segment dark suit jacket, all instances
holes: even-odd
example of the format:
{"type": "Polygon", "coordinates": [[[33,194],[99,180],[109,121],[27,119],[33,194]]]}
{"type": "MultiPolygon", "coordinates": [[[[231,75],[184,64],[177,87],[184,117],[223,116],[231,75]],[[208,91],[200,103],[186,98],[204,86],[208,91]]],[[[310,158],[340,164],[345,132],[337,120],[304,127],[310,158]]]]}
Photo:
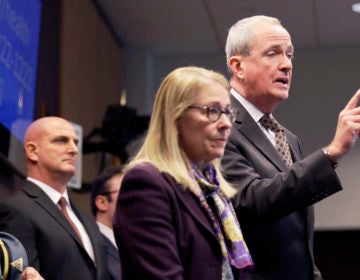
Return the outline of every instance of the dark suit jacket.
{"type": "Polygon", "coordinates": [[[127,172],[124,177],[118,198],[116,210],[114,217],[114,233],[120,254],[122,266],[122,274],[123,280],[151,280],[155,279],[162,280],[179,280],[183,279],[190,280],[208,279],[215,280],[221,280],[221,250],[210,221],[197,199],[190,191],[186,191],[167,174],[161,173],[150,164],[141,164],[127,172]]]}
{"type": "Polygon", "coordinates": [[[113,280],[121,280],[121,270],[120,259],[118,250],[108,238],[104,235],[103,234],[103,239],[104,239],[107,252],[107,262],[108,268],[110,275],[110,279],[113,280]]]}
{"type": "Polygon", "coordinates": [[[99,279],[104,280],[109,278],[106,263],[106,253],[103,240],[96,223],[93,218],[82,212],[73,205],[71,205],[74,211],[84,226],[91,240],[95,255],[96,263],[96,267],[84,248],[81,242],[73,229],[59,209],[41,189],[33,183],[26,181],[24,187],[13,196],[6,199],[0,203],[0,230],[8,232],[14,235],[22,242],[27,252],[29,261],[29,265],[35,267],[46,280],[58,280],[99,279]]]}
{"type": "Polygon", "coordinates": [[[233,201],[247,245],[254,260],[256,272],[252,279],[300,280],[321,279],[320,274],[316,268],[313,257],[313,243],[314,213],[311,205],[336,192],[341,190],[341,185],[335,172],[328,158],[319,150],[303,159],[298,138],[288,130],[285,129],[294,163],[290,171],[286,167],[276,150],[263,132],[241,104],[232,97],[232,105],[239,113],[231,133],[222,161],[227,178],[239,190],[233,201]]]}

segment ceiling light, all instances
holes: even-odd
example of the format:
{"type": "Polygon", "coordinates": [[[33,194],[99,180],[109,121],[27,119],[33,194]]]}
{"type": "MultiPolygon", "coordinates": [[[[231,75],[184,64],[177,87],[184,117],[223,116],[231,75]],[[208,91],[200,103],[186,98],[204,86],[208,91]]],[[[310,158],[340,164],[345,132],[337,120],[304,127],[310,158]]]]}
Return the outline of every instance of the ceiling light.
{"type": "Polygon", "coordinates": [[[360,2],[357,2],[351,5],[353,6],[351,8],[353,12],[360,13],[360,2]]]}

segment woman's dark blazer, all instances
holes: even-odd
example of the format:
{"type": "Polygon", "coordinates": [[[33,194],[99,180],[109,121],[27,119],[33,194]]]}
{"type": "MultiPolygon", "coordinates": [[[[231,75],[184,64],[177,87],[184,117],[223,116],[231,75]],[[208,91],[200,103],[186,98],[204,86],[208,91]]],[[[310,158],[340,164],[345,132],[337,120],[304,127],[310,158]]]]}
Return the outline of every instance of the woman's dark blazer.
{"type": "Polygon", "coordinates": [[[196,197],[188,190],[184,190],[169,174],[160,173],[156,168],[149,164],[140,164],[127,172],[123,179],[117,203],[117,207],[114,219],[114,232],[122,263],[123,280],[165,279],[178,280],[182,279],[191,280],[207,279],[216,280],[221,280],[221,255],[220,246],[207,215],[201,207],[196,197]]]}

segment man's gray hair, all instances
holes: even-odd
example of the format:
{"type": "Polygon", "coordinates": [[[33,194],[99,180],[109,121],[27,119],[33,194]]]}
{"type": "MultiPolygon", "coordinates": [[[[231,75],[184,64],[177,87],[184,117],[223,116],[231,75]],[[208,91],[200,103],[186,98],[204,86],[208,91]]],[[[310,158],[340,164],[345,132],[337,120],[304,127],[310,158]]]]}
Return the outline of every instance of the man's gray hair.
{"type": "Polygon", "coordinates": [[[230,27],[227,38],[225,49],[226,57],[226,61],[229,73],[232,74],[231,68],[229,64],[229,60],[231,56],[238,55],[246,56],[250,55],[251,45],[256,34],[254,32],[254,26],[260,23],[266,23],[278,25],[281,25],[281,22],[277,18],[260,15],[250,17],[246,18],[240,20],[230,27]]]}

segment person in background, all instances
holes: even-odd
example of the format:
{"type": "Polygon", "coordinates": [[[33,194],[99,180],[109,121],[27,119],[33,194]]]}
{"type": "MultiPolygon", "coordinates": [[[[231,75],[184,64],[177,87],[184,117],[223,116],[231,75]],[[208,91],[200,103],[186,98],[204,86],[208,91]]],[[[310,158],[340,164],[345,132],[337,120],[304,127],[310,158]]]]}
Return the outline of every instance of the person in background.
{"type": "Polygon", "coordinates": [[[142,147],[126,168],[117,202],[113,223],[115,238],[120,252],[122,264],[123,280],[162,279],[184,279],[188,280],[209,279],[215,280],[234,279],[246,279],[246,271],[252,267],[252,260],[242,236],[241,230],[229,199],[234,190],[223,178],[219,170],[219,159],[222,155],[236,114],[230,103],[228,82],[224,76],[216,72],[197,67],[182,67],[172,71],[162,82],[156,94],[148,131],[142,147]]]}
{"type": "Polygon", "coordinates": [[[99,227],[100,231],[103,235],[107,249],[108,263],[108,269],[110,273],[111,279],[117,280],[121,280],[121,270],[120,259],[117,246],[115,241],[112,224],[112,220],[114,215],[116,203],[123,175],[123,166],[110,166],[103,170],[93,181],[91,193],[91,210],[99,227]]]}
{"type": "Polygon", "coordinates": [[[70,202],[67,190],[67,184],[75,173],[76,169],[76,161],[78,153],[78,139],[72,124],[64,119],[57,117],[46,117],[35,120],[26,131],[24,139],[24,147],[26,156],[27,178],[22,189],[13,195],[3,200],[0,204],[0,230],[12,234],[23,244],[28,256],[29,265],[38,270],[42,277],[47,280],[82,279],[109,279],[106,263],[106,253],[103,239],[93,218],[83,212],[70,202]]]}
{"type": "MultiPolygon", "coordinates": [[[[247,243],[255,265],[255,270],[252,274],[252,279],[300,280],[323,279],[315,264],[313,252],[314,210],[311,205],[343,189],[335,170],[338,161],[353,148],[358,136],[360,127],[360,108],[356,108],[360,97],[360,91],[357,91],[340,114],[335,135],[331,143],[303,158],[299,138],[274,120],[273,112],[281,102],[288,98],[292,75],[294,50],[290,35],[278,19],[261,15],[243,19],[234,24],[229,30],[226,45],[226,58],[231,77],[230,81],[232,105],[239,113],[232,128],[231,134],[222,159],[223,174],[238,191],[232,200],[244,233],[244,237],[247,243]]],[[[299,112],[295,118],[302,118],[299,112]]]]}

